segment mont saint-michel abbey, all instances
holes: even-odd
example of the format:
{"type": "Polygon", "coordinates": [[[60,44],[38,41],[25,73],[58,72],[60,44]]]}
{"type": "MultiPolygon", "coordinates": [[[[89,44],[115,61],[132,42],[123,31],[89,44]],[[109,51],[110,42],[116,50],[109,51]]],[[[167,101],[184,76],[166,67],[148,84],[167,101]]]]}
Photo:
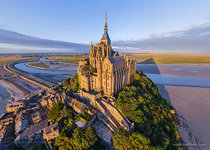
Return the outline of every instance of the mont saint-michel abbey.
{"type": "Polygon", "coordinates": [[[118,52],[112,50],[111,41],[108,32],[107,15],[105,18],[104,33],[99,44],[93,45],[91,42],[90,50],[90,54],[88,59],[83,60],[79,62],[78,72],[80,83],[81,88],[84,92],[93,93],[100,93],[103,95],[109,96],[113,96],[117,94],[121,89],[132,82],[134,77],[134,74],[136,70],[136,61],[132,59],[130,59],[125,55],[121,55],[120,56],[118,52]]]}

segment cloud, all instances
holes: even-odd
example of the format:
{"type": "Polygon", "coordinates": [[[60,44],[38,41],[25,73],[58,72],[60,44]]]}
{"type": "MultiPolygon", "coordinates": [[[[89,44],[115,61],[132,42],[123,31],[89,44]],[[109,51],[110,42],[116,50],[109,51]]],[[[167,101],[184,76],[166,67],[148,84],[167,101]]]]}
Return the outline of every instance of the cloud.
{"type": "Polygon", "coordinates": [[[0,29],[0,53],[22,53],[41,52],[65,52],[65,51],[69,53],[81,52],[85,52],[89,51],[89,46],[84,44],[76,43],[72,43],[68,42],[51,40],[43,39],[26,35],[11,31],[0,29]]]}
{"type": "Polygon", "coordinates": [[[180,31],[171,32],[158,35],[154,35],[149,38],[140,40],[129,40],[125,41],[123,40],[119,41],[115,41],[113,42],[113,46],[120,48],[122,48],[126,53],[126,47],[127,47],[129,51],[133,49],[132,53],[133,52],[141,52],[145,53],[146,52],[167,53],[210,53],[210,23],[206,23],[201,25],[192,27],[191,28],[180,31]]]}
{"type": "Polygon", "coordinates": [[[6,28],[9,27],[5,24],[0,24],[0,28],[6,28]]]}
{"type": "MultiPolygon", "coordinates": [[[[126,40],[114,41],[112,42],[113,48],[117,50],[122,52],[139,53],[197,53],[210,54],[210,22],[197,26],[191,27],[187,29],[183,30],[166,33],[162,34],[154,35],[146,39],[138,40],[126,40]]],[[[26,35],[11,31],[0,29],[0,53],[48,53],[53,52],[60,53],[58,52],[65,53],[85,53],[89,52],[89,45],[60,41],[51,40],[43,39],[26,35]]]]}
{"type": "Polygon", "coordinates": [[[78,52],[78,50],[69,48],[61,48],[45,47],[28,46],[21,45],[9,44],[0,44],[0,53],[2,54],[6,54],[21,53],[86,53],[86,49],[85,51],[81,50],[78,52]]]}

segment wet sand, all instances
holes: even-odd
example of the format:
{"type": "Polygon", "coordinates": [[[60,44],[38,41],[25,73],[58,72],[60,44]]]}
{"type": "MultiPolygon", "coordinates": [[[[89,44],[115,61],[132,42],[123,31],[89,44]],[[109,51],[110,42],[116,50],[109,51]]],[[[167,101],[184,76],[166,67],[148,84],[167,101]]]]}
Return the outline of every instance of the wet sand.
{"type": "Polygon", "coordinates": [[[4,80],[0,80],[0,84],[7,89],[7,90],[10,94],[12,98],[13,97],[15,101],[18,100],[25,98],[24,97],[24,92],[16,87],[15,85],[11,83],[4,80]]]}
{"type": "Polygon", "coordinates": [[[10,93],[5,89],[7,88],[4,88],[0,83],[0,115],[5,112],[6,112],[6,107],[7,103],[9,103],[12,99],[10,93]]]}
{"type": "Polygon", "coordinates": [[[189,124],[192,130],[193,135],[206,144],[205,150],[206,149],[210,149],[210,120],[209,116],[210,110],[210,89],[206,88],[185,87],[175,86],[165,86],[165,87],[168,92],[171,102],[176,109],[180,115],[184,116],[187,121],[189,124]]]}
{"type": "Polygon", "coordinates": [[[206,78],[210,78],[210,65],[200,64],[165,64],[157,64],[159,65],[153,64],[137,64],[137,70],[139,69],[143,70],[144,73],[156,74],[169,75],[180,76],[191,77],[206,78]]]}

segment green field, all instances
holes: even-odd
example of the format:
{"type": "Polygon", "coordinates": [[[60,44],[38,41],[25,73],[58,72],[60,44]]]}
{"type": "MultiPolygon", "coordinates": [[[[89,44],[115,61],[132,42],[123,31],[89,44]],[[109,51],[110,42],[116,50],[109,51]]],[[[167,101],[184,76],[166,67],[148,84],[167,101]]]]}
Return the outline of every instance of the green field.
{"type": "MultiPolygon", "coordinates": [[[[128,56],[129,56],[136,59],[137,61],[137,63],[152,64],[156,63],[157,64],[210,64],[210,55],[206,54],[128,54],[128,56]]],[[[88,54],[74,55],[70,55],[52,55],[48,57],[50,58],[59,61],[60,61],[77,64],[81,59],[88,58],[88,54]]]]}
{"type": "Polygon", "coordinates": [[[48,56],[49,58],[54,60],[59,61],[70,63],[76,64],[82,59],[88,58],[90,56],[87,54],[79,54],[77,55],[73,54],[69,54],[67,55],[50,55],[48,56]]]}
{"type": "Polygon", "coordinates": [[[22,58],[24,57],[19,56],[21,55],[18,55],[14,56],[16,55],[8,56],[0,55],[0,64],[6,64],[7,63],[16,61],[24,59],[22,58]]]}
{"type": "Polygon", "coordinates": [[[210,55],[204,54],[129,54],[129,56],[135,58],[137,61],[139,63],[154,64],[154,63],[159,64],[209,64],[210,62],[210,55]]]}
{"type": "MultiPolygon", "coordinates": [[[[157,64],[210,64],[210,55],[208,54],[128,54],[128,56],[129,56],[136,59],[137,63],[141,63],[152,64],[156,63],[157,64]]],[[[52,60],[64,62],[76,64],[81,60],[89,57],[89,55],[87,54],[77,54],[79,55],[73,54],[70,54],[66,55],[49,55],[49,59],[53,59],[52,60]]],[[[20,60],[27,59],[33,59],[33,57],[24,57],[20,55],[0,55],[0,64],[3,64],[20,60]]],[[[47,66],[40,64],[32,63],[34,64],[29,64],[32,65],[34,67],[42,68],[43,69],[47,69],[47,66]]]]}
{"type": "Polygon", "coordinates": [[[35,59],[35,56],[31,55],[27,56],[23,55],[0,55],[0,64],[4,64],[13,62],[18,61],[24,60],[31,61],[35,59]]]}

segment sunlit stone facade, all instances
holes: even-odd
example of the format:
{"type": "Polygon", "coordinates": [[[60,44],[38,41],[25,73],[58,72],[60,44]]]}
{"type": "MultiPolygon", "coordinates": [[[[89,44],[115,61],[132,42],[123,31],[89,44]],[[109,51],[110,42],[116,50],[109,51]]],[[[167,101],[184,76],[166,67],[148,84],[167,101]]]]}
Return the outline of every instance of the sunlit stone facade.
{"type": "Polygon", "coordinates": [[[81,90],[88,92],[96,93],[100,92],[104,95],[111,96],[115,95],[124,87],[132,82],[134,78],[134,74],[136,70],[136,61],[132,59],[130,59],[125,55],[121,55],[120,56],[118,52],[112,50],[111,41],[108,33],[107,16],[105,20],[104,33],[99,44],[94,45],[91,43],[90,49],[90,53],[89,58],[85,60],[81,60],[79,63],[78,72],[80,82],[81,90]]]}

